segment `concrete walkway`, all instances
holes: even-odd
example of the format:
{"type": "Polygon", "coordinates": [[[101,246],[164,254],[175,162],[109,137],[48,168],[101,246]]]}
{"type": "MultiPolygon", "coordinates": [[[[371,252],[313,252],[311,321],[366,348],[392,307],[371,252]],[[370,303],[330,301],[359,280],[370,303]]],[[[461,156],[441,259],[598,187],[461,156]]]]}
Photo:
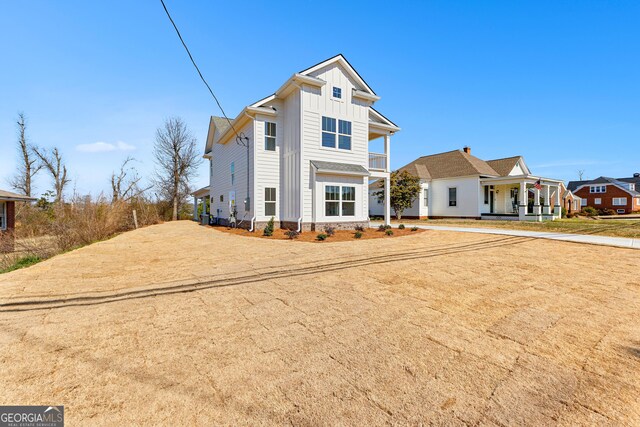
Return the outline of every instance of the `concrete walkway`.
{"type": "MultiPolygon", "coordinates": [[[[582,243],[618,247],[633,249],[640,249],[640,239],[636,238],[628,238],[578,234],[560,233],[541,232],[522,230],[487,228],[455,227],[447,226],[437,226],[410,224],[406,227],[411,227],[415,226],[422,229],[461,232],[515,236],[547,239],[571,242],[576,243],[582,243]]],[[[383,223],[380,222],[373,223],[372,221],[371,226],[376,227],[383,223]]],[[[397,228],[398,224],[393,224],[392,227],[397,228]]]]}

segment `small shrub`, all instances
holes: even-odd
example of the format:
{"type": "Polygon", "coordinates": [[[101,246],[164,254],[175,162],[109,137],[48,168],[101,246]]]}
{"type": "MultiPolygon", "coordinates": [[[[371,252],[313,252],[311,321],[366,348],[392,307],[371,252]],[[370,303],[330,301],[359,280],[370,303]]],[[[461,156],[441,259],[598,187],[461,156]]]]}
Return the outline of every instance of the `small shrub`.
{"type": "Polygon", "coordinates": [[[271,217],[263,231],[263,236],[272,236],[274,231],[274,217],[271,217]]]}
{"type": "Polygon", "coordinates": [[[563,218],[567,218],[568,214],[567,209],[564,207],[562,207],[561,210],[561,217],[563,218]]]}
{"type": "Polygon", "coordinates": [[[404,224],[400,224],[398,227],[398,229],[402,230],[405,229],[405,225],[404,224]]]}
{"type": "Polygon", "coordinates": [[[356,225],[355,227],[355,231],[357,232],[361,232],[361,233],[365,231],[365,228],[361,225],[356,225]]]}
{"type": "Polygon", "coordinates": [[[336,228],[332,226],[326,226],[324,229],[324,233],[328,236],[333,236],[335,233],[336,228]]]}
{"type": "Polygon", "coordinates": [[[391,226],[390,225],[386,225],[382,224],[378,227],[378,231],[383,231],[391,229],[391,226]]]}
{"type": "Polygon", "coordinates": [[[363,236],[363,233],[360,231],[356,231],[354,235],[354,238],[359,239],[363,236]]]}
{"type": "Polygon", "coordinates": [[[413,232],[418,231],[418,228],[419,227],[415,226],[411,228],[412,233],[413,232]]]}
{"type": "Polygon", "coordinates": [[[294,230],[289,230],[284,234],[291,240],[296,239],[299,235],[300,234],[298,231],[294,230]]]}
{"type": "Polygon", "coordinates": [[[317,235],[316,239],[319,241],[323,241],[327,239],[328,237],[328,235],[323,233],[321,233],[317,235]]]}
{"type": "Polygon", "coordinates": [[[596,216],[598,215],[598,211],[594,208],[590,206],[587,206],[582,209],[582,211],[583,213],[588,216],[596,216]]]}
{"type": "Polygon", "coordinates": [[[392,236],[394,234],[393,230],[389,229],[388,228],[385,232],[386,235],[388,236],[392,236]]]}
{"type": "Polygon", "coordinates": [[[614,210],[609,208],[603,208],[598,210],[598,215],[604,215],[606,216],[617,215],[617,211],[614,210]]]}

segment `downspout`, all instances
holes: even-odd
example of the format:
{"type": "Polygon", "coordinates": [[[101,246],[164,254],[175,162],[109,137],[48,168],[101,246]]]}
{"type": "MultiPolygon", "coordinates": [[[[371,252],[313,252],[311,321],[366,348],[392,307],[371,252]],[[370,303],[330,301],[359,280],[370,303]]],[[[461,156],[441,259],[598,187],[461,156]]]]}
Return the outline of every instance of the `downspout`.
{"type": "Polygon", "coordinates": [[[251,225],[249,231],[249,232],[253,232],[254,230],[254,225],[256,217],[255,215],[254,215],[251,220],[251,225]]]}
{"type": "Polygon", "coordinates": [[[301,232],[302,217],[299,217],[297,221],[298,227],[296,231],[299,233],[301,232]]]}

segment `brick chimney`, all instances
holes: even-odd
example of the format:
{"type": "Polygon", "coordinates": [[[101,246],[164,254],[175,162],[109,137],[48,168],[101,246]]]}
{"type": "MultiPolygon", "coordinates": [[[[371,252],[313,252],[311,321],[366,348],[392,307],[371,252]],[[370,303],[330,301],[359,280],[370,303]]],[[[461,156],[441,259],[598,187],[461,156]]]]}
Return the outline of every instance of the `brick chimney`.
{"type": "Polygon", "coordinates": [[[463,149],[464,152],[470,155],[471,153],[471,147],[467,146],[466,145],[463,149]]]}

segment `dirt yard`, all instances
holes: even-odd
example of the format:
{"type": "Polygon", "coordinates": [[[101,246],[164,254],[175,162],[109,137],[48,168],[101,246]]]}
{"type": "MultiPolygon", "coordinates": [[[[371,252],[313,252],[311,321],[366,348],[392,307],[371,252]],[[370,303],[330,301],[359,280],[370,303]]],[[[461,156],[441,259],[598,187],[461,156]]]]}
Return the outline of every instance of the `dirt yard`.
{"type": "Polygon", "coordinates": [[[64,404],[68,425],[429,425],[640,425],[640,251],[513,237],[429,231],[404,237],[318,244],[237,236],[185,221],[148,227],[56,257],[26,269],[0,275],[0,404],[64,404]]]}

